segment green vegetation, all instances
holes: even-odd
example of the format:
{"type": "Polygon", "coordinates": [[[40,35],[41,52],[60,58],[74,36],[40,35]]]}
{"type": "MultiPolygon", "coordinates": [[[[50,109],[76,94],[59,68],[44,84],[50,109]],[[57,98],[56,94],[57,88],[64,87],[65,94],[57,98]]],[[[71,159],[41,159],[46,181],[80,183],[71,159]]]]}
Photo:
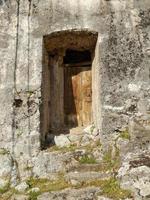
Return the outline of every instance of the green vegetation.
{"type": "Polygon", "coordinates": [[[95,125],[93,124],[90,129],[90,133],[92,134],[95,128],[95,125]]]}
{"type": "Polygon", "coordinates": [[[100,139],[94,142],[96,148],[97,147],[102,147],[102,145],[100,141],[100,139]]]}
{"type": "MultiPolygon", "coordinates": [[[[29,186],[29,190],[25,192],[29,195],[29,200],[37,200],[37,197],[41,194],[45,192],[57,191],[62,190],[68,188],[82,188],[90,186],[95,186],[100,188],[100,195],[102,195],[115,200],[120,200],[128,198],[132,197],[131,196],[131,192],[127,190],[122,189],[120,186],[119,181],[115,178],[118,170],[120,166],[120,154],[119,150],[117,146],[117,141],[119,138],[126,139],[130,140],[130,136],[128,131],[124,131],[120,133],[120,134],[114,142],[114,146],[110,146],[107,151],[104,152],[103,158],[101,162],[99,163],[96,159],[92,153],[93,152],[95,148],[101,151],[102,146],[99,139],[94,143],[92,142],[87,145],[80,147],[76,145],[71,145],[68,147],[58,148],[60,147],[54,146],[49,148],[48,151],[59,151],[64,153],[69,152],[73,152],[74,158],[79,162],[79,167],[83,167],[84,169],[84,164],[90,168],[94,171],[98,171],[99,172],[101,171],[105,173],[106,171],[113,175],[112,176],[112,177],[106,179],[88,180],[90,181],[80,183],[75,186],[71,185],[71,183],[66,182],[64,178],[64,174],[59,174],[59,176],[58,180],[52,181],[48,179],[41,179],[31,178],[26,182],[29,186]],[[84,150],[84,155],[74,153],[77,150],[84,150]],[[35,187],[39,188],[38,192],[30,190],[35,187]],[[91,165],[86,165],[86,164],[90,164],[91,165]]],[[[0,188],[0,194],[4,195],[4,193],[8,194],[9,196],[15,193],[16,193],[16,191],[12,189],[10,189],[10,185],[8,183],[4,188],[0,188]]],[[[1,148],[0,150],[0,154],[4,155],[9,153],[10,152],[5,149],[1,148]]],[[[32,170],[32,167],[28,166],[24,168],[26,169],[24,170],[32,170]]]]}
{"type": "Polygon", "coordinates": [[[0,155],[5,155],[10,153],[7,149],[3,148],[0,148],[0,155]]]}
{"type": "Polygon", "coordinates": [[[129,197],[131,197],[131,192],[127,190],[122,189],[119,184],[117,180],[113,178],[108,179],[110,180],[103,181],[102,186],[101,184],[102,189],[102,193],[107,196],[111,198],[113,198],[117,200],[118,198],[118,200],[121,199],[125,199],[129,197]]]}
{"type": "Polygon", "coordinates": [[[32,166],[28,166],[23,169],[26,171],[30,171],[34,168],[32,166]]]}
{"type": "Polygon", "coordinates": [[[23,134],[21,131],[18,131],[17,134],[16,134],[18,138],[23,134]]]}
{"type": "Polygon", "coordinates": [[[91,143],[88,144],[82,147],[83,150],[83,147],[86,151],[88,154],[88,152],[91,153],[94,149],[95,148],[99,147],[100,149],[102,146],[102,145],[100,141],[101,140],[94,141],[94,143],[91,139],[91,143]]]}
{"type": "Polygon", "coordinates": [[[8,200],[12,198],[10,197],[14,194],[15,194],[14,190],[11,189],[2,194],[0,192],[0,200],[8,200]]]}
{"type": "Polygon", "coordinates": [[[33,191],[29,193],[29,200],[37,200],[37,197],[42,193],[40,192],[35,192],[33,191]]]}
{"type": "Polygon", "coordinates": [[[32,96],[30,95],[34,94],[34,91],[26,91],[27,95],[32,96]]]}
{"type": "MultiPolygon", "coordinates": [[[[46,179],[36,179],[32,178],[27,181],[27,183],[29,186],[29,188],[37,187],[39,188],[41,193],[45,192],[56,191],[64,189],[68,187],[69,187],[68,183],[65,181],[63,177],[60,177],[59,180],[53,181],[46,179]]],[[[35,195],[34,193],[33,195],[35,195]]]]}
{"type": "Polygon", "coordinates": [[[68,147],[59,147],[55,145],[51,147],[47,150],[50,152],[57,151],[61,151],[62,153],[69,152],[74,152],[77,148],[77,146],[75,145],[71,145],[68,147]]]}
{"type": "Polygon", "coordinates": [[[130,140],[131,138],[130,134],[129,134],[128,130],[121,132],[120,135],[121,138],[124,139],[130,140]]]}
{"type": "Polygon", "coordinates": [[[2,188],[0,188],[0,194],[3,194],[10,190],[10,183],[8,183],[2,188]]]}
{"type": "Polygon", "coordinates": [[[82,156],[79,160],[80,163],[83,164],[96,164],[97,162],[93,155],[92,154],[90,155],[86,154],[82,156]]]}
{"type": "Polygon", "coordinates": [[[107,152],[104,153],[103,161],[104,169],[105,171],[109,170],[111,171],[115,171],[119,168],[120,164],[120,159],[119,150],[116,146],[115,149],[114,155],[112,155],[112,147],[110,147],[107,152]]]}
{"type": "MultiPolygon", "coordinates": [[[[112,177],[107,179],[94,180],[86,182],[82,182],[82,185],[73,186],[66,183],[64,179],[61,177],[59,180],[55,181],[51,181],[47,179],[34,179],[32,178],[27,181],[27,182],[29,185],[30,189],[34,187],[37,187],[41,190],[37,192],[33,191],[29,192],[29,200],[37,200],[37,197],[41,194],[45,192],[48,192],[62,190],[69,187],[79,188],[83,187],[82,188],[86,187],[91,186],[99,187],[101,191],[99,194],[115,200],[121,200],[132,197],[132,195],[131,191],[127,190],[121,188],[119,183],[117,179],[112,177]]],[[[8,184],[1,192],[2,194],[6,192],[11,191],[6,197],[11,197],[15,192],[13,189],[9,190],[10,188],[8,184]]]]}
{"type": "Polygon", "coordinates": [[[62,190],[69,187],[70,186],[64,179],[62,175],[60,175],[59,180],[53,181],[46,179],[42,179],[30,178],[27,182],[28,186],[29,184],[29,189],[36,187],[37,187],[41,190],[38,192],[31,191],[29,194],[29,200],[36,200],[38,196],[42,193],[46,192],[57,191],[62,190]]]}
{"type": "Polygon", "coordinates": [[[108,178],[110,179],[101,180],[97,180],[85,183],[85,186],[92,186],[101,187],[99,188],[103,191],[99,193],[101,194],[99,195],[103,195],[108,197],[109,198],[113,198],[111,199],[117,200],[129,198],[132,196],[130,191],[129,190],[125,190],[121,188],[119,183],[117,179],[115,178],[108,178]]]}

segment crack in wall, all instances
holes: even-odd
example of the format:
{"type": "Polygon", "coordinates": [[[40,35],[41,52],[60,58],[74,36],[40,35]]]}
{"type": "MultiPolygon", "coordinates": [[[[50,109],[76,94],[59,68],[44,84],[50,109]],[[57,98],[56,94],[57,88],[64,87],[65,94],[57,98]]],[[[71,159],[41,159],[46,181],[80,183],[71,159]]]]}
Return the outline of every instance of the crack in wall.
{"type": "MultiPolygon", "coordinates": [[[[28,73],[27,80],[27,91],[30,92],[30,24],[31,10],[31,6],[32,0],[28,0],[29,4],[28,17],[28,68],[27,75],[28,73]]],[[[30,95],[28,95],[27,103],[28,115],[28,136],[30,136],[31,130],[31,126],[30,111],[30,103],[29,105],[30,99],[30,95]]],[[[31,157],[31,155],[30,140],[29,143],[29,154],[31,157]]]]}
{"type": "MultiPolygon", "coordinates": [[[[13,99],[12,110],[13,108],[12,115],[12,151],[11,156],[13,160],[15,156],[14,154],[15,140],[16,124],[16,108],[14,103],[16,98],[15,99],[17,91],[16,84],[16,76],[17,66],[18,56],[18,52],[19,36],[19,22],[20,18],[19,20],[20,10],[20,0],[16,0],[17,6],[17,10],[16,15],[17,19],[16,30],[16,38],[15,55],[14,69],[13,74],[13,99]]],[[[14,171],[14,166],[15,168],[14,162],[12,162],[11,169],[12,172],[14,171]]],[[[14,178],[13,173],[11,175],[11,183],[13,178],[14,178]]]]}
{"type": "Polygon", "coordinates": [[[16,85],[16,76],[17,66],[18,56],[18,52],[19,36],[19,22],[20,18],[19,20],[20,15],[19,17],[20,13],[20,0],[16,0],[17,4],[17,14],[16,12],[17,19],[16,34],[16,40],[15,55],[14,71],[13,74],[14,79],[13,81],[14,85],[13,86],[13,110],[12,125],[12,154],[14,154],[15,137],[16,125],[16,114],[14,102],[15,102],[15,98],[17,90],[16,85]]]}

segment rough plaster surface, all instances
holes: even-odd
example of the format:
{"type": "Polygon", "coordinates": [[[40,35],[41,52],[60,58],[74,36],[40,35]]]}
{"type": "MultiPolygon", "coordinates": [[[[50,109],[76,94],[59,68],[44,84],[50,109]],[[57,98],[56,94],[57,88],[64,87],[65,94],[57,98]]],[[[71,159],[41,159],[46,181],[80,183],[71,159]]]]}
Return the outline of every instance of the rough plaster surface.
{"type": "MultiPolygon", "coordinates": [[[[77,29],[78,30],[87,29],[90,31],[98,32],[98,38],[96,47],[94,63],[96,66],[95,84],[97,84],[99,89],[94,100],[94,105],[97,111],[94,116],[94,120],[102,135],[104,140],[111,138],[110,134],[123,128],[128,127],[133,137],[133,141],[136,141],[136,146],[140,145],[139,138],[140,133],[144,135],[144,143],[149,142],[150,126],[150,0],[108,0],[110,1],[102,0],[60,0],[41,0],[0,0],[0,101],[0,147],[8,150],[14,160],[18,162],[20,170],[18,173],[22,173],[24,178],[30,176],[30,173],[23,173],[25,165],[33,166],[40,154],[40,119],[41,87],[42,57],[42,50],[43,36],[48,35],[56,31],[77,29]]],[[[58,164],[53,161],[53,165],[58,164]]],[[[14,162],[11,162],[12,168],[14,162]]],[[[6,157],[6,164],[8,159],[6,157]]]]}

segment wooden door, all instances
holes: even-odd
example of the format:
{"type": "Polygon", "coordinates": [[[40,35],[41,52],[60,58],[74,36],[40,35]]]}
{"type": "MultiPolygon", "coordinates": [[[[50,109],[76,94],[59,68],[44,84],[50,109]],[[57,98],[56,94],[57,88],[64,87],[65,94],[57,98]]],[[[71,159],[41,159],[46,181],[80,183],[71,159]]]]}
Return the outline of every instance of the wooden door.
{"type": "Polygon", "coordinates": [[[65,120],[65,124],[70,127],[83,126],[90,124],[91,120],[91,114],[92,94],[92,86],[91,67],[70,66],[65,68],[65,73],[64,81],[65,79],[64,94],[64,102],[65,120]]]}

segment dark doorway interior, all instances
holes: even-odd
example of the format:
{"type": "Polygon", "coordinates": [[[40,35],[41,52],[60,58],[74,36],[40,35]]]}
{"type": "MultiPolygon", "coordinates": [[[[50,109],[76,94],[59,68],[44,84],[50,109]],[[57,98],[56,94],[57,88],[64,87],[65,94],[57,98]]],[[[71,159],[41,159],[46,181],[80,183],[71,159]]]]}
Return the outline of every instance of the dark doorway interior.
{"type": "Polygon", "coordinates": [[[79,51],[76,50],[68,49],[67,48],[64,59],[64,64],[77,64],[82,63],[82,65],[87,62],[89,62],[91,64],[92,59],[91,58],[91,52],[89,50],[81,51],[77,50],[79,51]]]}

